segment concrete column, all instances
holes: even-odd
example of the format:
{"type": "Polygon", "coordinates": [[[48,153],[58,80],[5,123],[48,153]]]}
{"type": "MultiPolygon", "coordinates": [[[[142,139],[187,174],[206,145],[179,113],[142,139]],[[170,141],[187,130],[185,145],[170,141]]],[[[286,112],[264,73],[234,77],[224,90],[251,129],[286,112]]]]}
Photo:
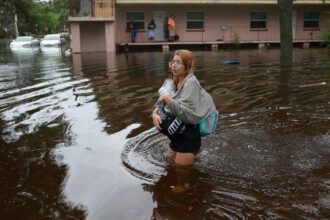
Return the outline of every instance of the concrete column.
{"type": "Polygon", "coordinates": [[[304,44],[303,42],[303,48],[305,49],[309,49],[310,47],[310,46],[309,42],[305,42],[304,44]]]}
{"type": "Polygon", "coordinates": [[[76,53],[74,54],[73,52],[72,57],[73,65],[73,69],[74,75],[80,75],[82,72],[82,58],[80,53],[76,53]]]}
{"type": "Polygon", "coordinates": [[[211,47],[212,51],[217,51],[218,49],[218,44],[212,44],[211,47]]]}
{"type": "Polygon", "coordinates": [[[260,43],[259,45],[258,43],[258,48],[261,49],[265,48],[265,44],[264,43],[260,43]]]}
{"type": "Polygon", "coordinates": [[[107,69],[110,70],[111,70],[111,76],[114,81],[113,82],[115,81],[116,76],[118,76],[118,72],[116,71],[117,69],[117,57],[116,53],[106,53],[106,59],[107,69]]]}
{"type": "Polygon", "coordinates": [[[115,28],[114,21],[106,21],[105,24],[105,36],[106,52],[114,52],[116,51],[116,47],[115,42],[116,42],[115,35],[115,28]]]}
{"type": "Polygon", "coordinates": [[[162,46],[162,50],[166,52],[169,51],[169,45],[167,44],[163,44],[162,46]]]}
{"type": "Polygon", "coordinates": [[[81,53],[81,45],[80,41],[81,43],[80,34],[80,26],[79,22],[71,22],[71,27],[72,43],[72,53],[81,53]]]}

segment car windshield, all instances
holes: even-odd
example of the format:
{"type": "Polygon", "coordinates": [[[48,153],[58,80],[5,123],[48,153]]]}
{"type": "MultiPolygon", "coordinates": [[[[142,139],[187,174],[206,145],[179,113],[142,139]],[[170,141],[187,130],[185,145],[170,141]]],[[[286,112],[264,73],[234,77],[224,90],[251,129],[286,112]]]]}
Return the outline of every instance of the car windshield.
{"type": "Polygon", "coordinates": [[[58,35],[46,35],[44,38],[44,40],[59,40],[60,38],[60,36],[58,35]]]}
{"type": "Polygon", "coordinates": [[[18,39],[17,37],[15,41],[18,42],[28,42],[32,40],[32,37],[18,37],[18,39]]]}

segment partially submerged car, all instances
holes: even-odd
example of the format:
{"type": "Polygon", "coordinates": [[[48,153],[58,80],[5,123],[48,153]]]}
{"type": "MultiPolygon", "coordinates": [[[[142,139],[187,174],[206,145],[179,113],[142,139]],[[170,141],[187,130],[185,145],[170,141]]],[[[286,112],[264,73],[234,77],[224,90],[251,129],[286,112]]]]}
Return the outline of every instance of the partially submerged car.
{"type": "Polygon", "coordinates": [[[42,40],[40,44],[41,47],[54,46],[61,46],[65,45],[66,41],[63,35],[61,34],[49,34],[45,36],[42,40]]]}
{"type": "Polygon", "coordinates": [[[29,36],[21,36],[23,37],[18,37],[10,43],[10,47],[13,48],[25,47],[23,48],[31,47],[35,47],[39,45],[39,41],[33,37],[29,36]]]}

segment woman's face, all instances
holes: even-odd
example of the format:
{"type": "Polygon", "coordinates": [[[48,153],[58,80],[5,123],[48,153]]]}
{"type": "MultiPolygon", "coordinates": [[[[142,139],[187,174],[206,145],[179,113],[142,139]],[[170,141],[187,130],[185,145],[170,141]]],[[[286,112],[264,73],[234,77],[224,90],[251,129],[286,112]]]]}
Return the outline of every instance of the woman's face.
{"type": "Polygon", "coordinates": [[[185,71],[185,67],[183,62],[181,58],[177,55],[176,54],[173,58],[172,62],[172,66],[171,68],[174,76],[179,76],[183,75],[185,71]]]}

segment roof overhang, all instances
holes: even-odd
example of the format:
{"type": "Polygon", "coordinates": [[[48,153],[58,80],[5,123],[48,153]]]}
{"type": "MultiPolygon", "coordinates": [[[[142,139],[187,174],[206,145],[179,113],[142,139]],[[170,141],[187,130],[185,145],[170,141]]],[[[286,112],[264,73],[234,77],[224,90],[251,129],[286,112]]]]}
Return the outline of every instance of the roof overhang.
{"type": "Polygon", "coordinates": [[[115,18],[113,17],[105,17],[107,18],[99,17],[68,17],[69,22],[96,22],[111,21],[115,21],[115,18]]]}
{"type": "MultiPolygon", "coordinates": [[[[273,5],[277,4],[277,0],[235,0],[237,1],[229,0],[116,0],[116,4],[273,4],[273,5]]],[[[292,3],[296,5],[299,4],[318,4],[316,5],[325,4],[330,4],[330,0],[323,0],[325,1],[319,0],[296,0],[292,3]]]]}

